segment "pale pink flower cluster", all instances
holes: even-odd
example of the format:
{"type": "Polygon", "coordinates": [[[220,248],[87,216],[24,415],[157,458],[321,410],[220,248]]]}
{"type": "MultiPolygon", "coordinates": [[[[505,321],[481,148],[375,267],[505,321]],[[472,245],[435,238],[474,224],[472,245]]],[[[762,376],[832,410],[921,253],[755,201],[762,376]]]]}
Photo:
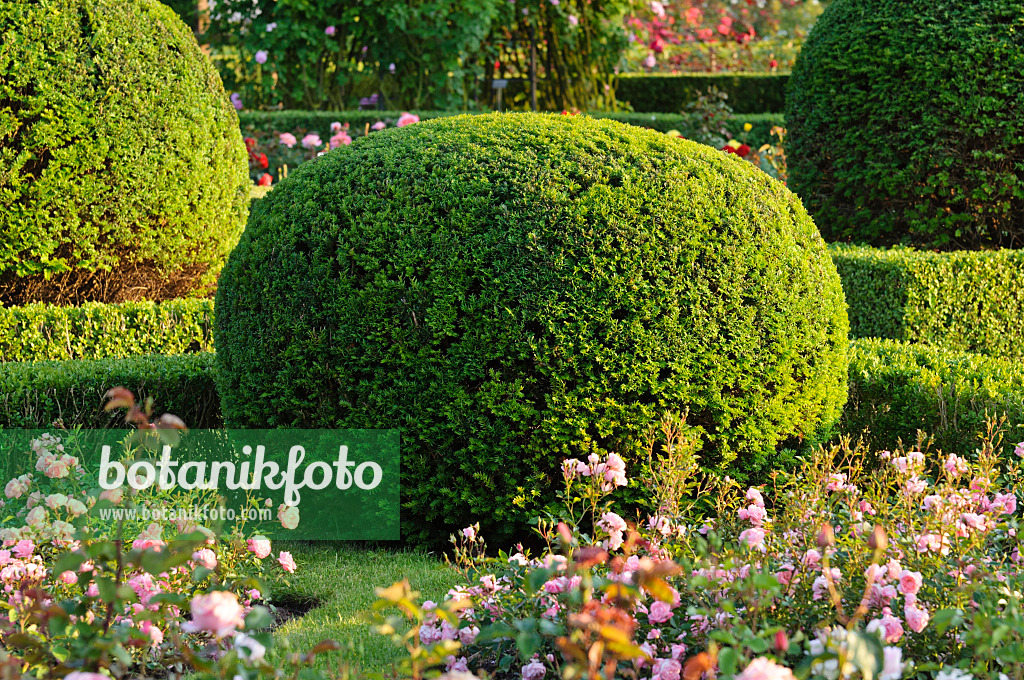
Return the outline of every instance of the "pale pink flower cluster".
{"type": "Polygon", "coordinates": [[[597,523],[597,527],[607,534],[608,536],[603,545],[608,550],[617,550],[624,542],[623,536],[627,526],[626,521],[614,512],[608,511],[603,514],[597,523]]]}
{"type": "Polygon", "coordinates": [[[797,680],[790,669],[780,665],[765,657],[760,657],[753,660],[740,674],[736,676],[736,680],[797,680]]]}
{"type": "Polygon", "coordinates": [[[304,148],[311,149],[317,149],[323,146],[323,143],[319,135],[315,133],[309,133],[301,139],[301,144],[304,148]]]}
{"type": "Polygon", "coordinates": [[[396,127],[400,128],[409,125],[420,122],[420,118],[416,115],[408,112],[403,112],[399,118],[396,123],[396,127]]]}
{"type": "Polygon", "coordinates": [[[219,639],[233,634],[244,625],[244,608],[239,602],[236,594],[226,591],[214,591],[209,593],[195,596],[191,602],[192,621],[180,625],[184,631],[196,633],[201,632],[210,633],[219,639]]]}
{"type": "Polygon", "coordinates": [[[563,460],[562,465],[562,472],[566,480],[571,480],[579,477],[592,478],[600,483],[601,491],[608,492],[618,487],[626,486],[628,482],[625,472],[625,463],[621,457],[614,453],[610,453],[604,461],[598,454],[593,453],[589,455],[586,463],[574,458],[563,460]]]}
{"type": "MultiPolygon", "coordinates": [[[[57,479],[67,477],[71,470],[79,467],[79,462],[77,458],[64,452],[64,447],[60,439],[48,434],[44,434],[38,439],[33,440],[30,445],[33,451],[37,454],[36,471],[44,473],[48,478],[57,479]]],[[[9,493],[8,497],[12,497],[9,493]]]]}
{"type": "Polygon", "coordinates": [[[289,148],[293,148],[298,142],[297,138],[293,134],[289,133],[281,133],[279,136],[279,140],[281,144],[289,148]]]}

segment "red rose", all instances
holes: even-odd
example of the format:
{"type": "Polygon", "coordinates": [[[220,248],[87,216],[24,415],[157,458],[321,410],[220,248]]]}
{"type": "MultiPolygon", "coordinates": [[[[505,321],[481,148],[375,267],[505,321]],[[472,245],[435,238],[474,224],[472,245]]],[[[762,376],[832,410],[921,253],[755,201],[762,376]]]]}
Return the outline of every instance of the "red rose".
{"type": "Polygon", "coordinates": [[[745,158],[749,154],[751,150],[750,146],[746,144],[741,144],[739,148],[735,150],[735,153],[740,156],[745,158]]]}
{"type": "Polygon", "coordinates": [[[258,186],[271,186],[273,179],[271,175],[265,172],[258,180],[258,186]]]}
{"type": "Polygon", "coordinates": [[[257,156],[257,160],[259,165],[262,169],[267,169],[269,164],[267,156],[263,153],[259,153],[257,156]]]}
{"type": "Polygon", "coordinates": [[[245,137],[244,142],[248,150],[252,150],[256,145],[256,139],[249,137],[245,137]]]}
{"type": "Polygon", "coordinates": [[[726,145],[721,148],[722,151],[735,154],[736,150],[731,147],[732,146],[726,145]]]}

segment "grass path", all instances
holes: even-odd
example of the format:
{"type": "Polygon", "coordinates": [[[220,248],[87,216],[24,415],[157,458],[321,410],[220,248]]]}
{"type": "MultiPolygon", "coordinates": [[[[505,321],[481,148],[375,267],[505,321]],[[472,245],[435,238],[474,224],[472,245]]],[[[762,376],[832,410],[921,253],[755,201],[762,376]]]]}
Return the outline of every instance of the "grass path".
{"type": "MultiPolygon", "coordinates": [[[[339,659],[354,669],[373,671],[385,670],[402,652],[390,640],[374,633],[361,617],[375,601],[374,588],[388,586],[404,578],[408,579],[413,589],[421,593],[421,601],[428,599],[440,601],[448,590],[458,582],[458,575],[435,556],[411,551],[391,551],[381,548],[361,548],[339,543],[315,543],[280,545],[291,552],[298,564],[298,570],[290,578],[290,587],[276,589],[275,598],[299,599],[312,598],[322,603],[302,617],[288,621],[276,632],[278,639],[287,638],[295,651],[305,651],[328,637],[337,641],[344,647],[339,659]]],[[[329,667],[335,667],[339,655],[335,654],[329,667]]]]}

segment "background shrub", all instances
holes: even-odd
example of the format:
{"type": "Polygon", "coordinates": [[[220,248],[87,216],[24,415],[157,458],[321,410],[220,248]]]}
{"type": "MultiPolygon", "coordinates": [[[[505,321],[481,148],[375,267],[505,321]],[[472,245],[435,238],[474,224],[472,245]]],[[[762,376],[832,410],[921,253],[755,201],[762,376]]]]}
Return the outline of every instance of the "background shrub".
{"type": "Polygon", "coordinates": [[[728,95],[727,102],[736,113],[751,114],[782,113],[785,109],[785,94],[789,73],[739,73],[705,74],[652,75],[632,74],[620,76],[616,88],[616,99],[620,102],[630,104],[637,112],[677,113],[686,109],[687,104],[695,100],[698,93],[714,87],[728,95]]]}
{"type": "Polygon", "coordinates": [[[949,247],[974,247],[990,244],[1024,246],[1024,121],[1019,113],[1024,104],[1024,17],[1019,0],[904,0],[837,0],[831,3],[810,33],[790,78],[786,108],[792,187],[801,196],[827,238],[884,244],[902,242],[949,247]]]}
{"type": "Polygon", "coordinates": [[[849,397],[841,424],[841,431],[857,436],[864,432],[873,450],[893,449],[900,438],[908,445],[917,441],[917,431],[921,430],[934,437],[934,447],[949,453],[972,454],[980,443],[979,434],[984,431],[986,415],[1007,417],[1003,448],[1003,456],[1010,457],[1016,443],[1024,438],[1024,370],[1016,363],[1009,360],[888,340],[867,339],[854,341],[850,347],[849,397]]]}
{"type": "Polygon", "coordinates": [[[110,387],[122,386],[132,390],[140,402],[153,396],[156,414],[168,412],[180,416],[190,428],[214,428],[223,426],[214,378],[215,364],[212,353],[168,356],[152,355],[113,359],[0,363],[0,428],[47,428],[58,421],[68,428],[77,425],[89,428],[124,427],[124,412],[103,412],[103,396],[110,387]]]}
{"type": "Polygon", "coordinates": [[[926,345],[1006,357],[1024,357],[1024,328],[1020,325],[1024,314],[1024,252],[1010,250],[975,252],[967,251],[940,253],[902,248],[890,250],[834,245],[830,249],[841,279],[846,297],[852,337],[888,338],[926,345]]]}
{"type": "Polygon", "coordinates": [[[630,458],[642,448],[641,435],[663,410],[689,407],[690,422],[706,432],[705,466],[727,465],[736,475],[753,476],[779,464],[775,446],[812,433],[839,415],[846,391],[847,321],[841,287],[824,244],[795,196],[749,164],[707,147],[609,121],[578,116],[496,114],[439,119],[372,134],[304,165],[256,204],[246,230],[222,273],[216,304],[215,338],[225,421],[232,427],[401,427],[407,516],[426,527],[417,537],[443,541],[453,524],[490,516],[493,531],[505,536],[520,528],[554,489],[561,457],[611,450],[630,458]]]}
{"type": "Polygon", "coordinates": [[[246,157],[235,113],[210,62],[200,50],[191,32],[169,8],[153,0],[42,0],[38,2],[6,2],[0,5],[0,204],[0,303],[106,301],[178,297],[210,284],[245,223],[248,201],[246,157]]]}
{"type": "Polygon", "coordinates": [[[19,307],[0,308],[0,361],[63,360],[67,359],[121,357],[143,354],[178,354],[212,350],[213,300],[173,300],[160,303],[144,302],[130,302],[118,304],[88,303],[75,307],[35,304],[19,307]]]}

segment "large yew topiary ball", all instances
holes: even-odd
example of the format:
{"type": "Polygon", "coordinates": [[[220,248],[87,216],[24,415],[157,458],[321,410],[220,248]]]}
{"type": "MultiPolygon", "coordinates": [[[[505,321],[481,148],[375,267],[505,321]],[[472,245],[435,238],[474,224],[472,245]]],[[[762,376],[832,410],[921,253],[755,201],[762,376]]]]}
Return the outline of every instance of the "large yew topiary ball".
{"type": "Polygon", "coordinates": [[[788,83],[786,114],[788,131],[787,148],[791,186],[802,199],[825,237],[884,245],[900,242],[943,247],[1024,246],[1024,59],[1024,4],[1015,0],[834,0],[815,24],[801,52],[788,83]]]}
{"type": "Polygon", "coordinates": [[[107,301],[168,298],[208,290],[240,233],[247,215],[249,185],[247,159],[235,112],[209,59],[201,52],[191,31],[168,7],[151,0],[14,0],[0,3],[0,303],[107,301]]]}
{"type": "Polygon", "coordinates": [[[795,195],[752,165],[708,147],[610,121],[556,115],[496,114],[439,119],[373,134],[301,166],[257,205],[223,272],[217,293],[215,336],[224,417],[231,428],[293,427],[401,428],[406,533],[430,541],[477,520],[499,537],[519,531],[561,484],[560,460],[595,452],[620,452],[635,475],[645,433],[666,411],[689,411],[689,424],[704,431],[703,464],[750,477],[776,464],[776,448],[835,420],[846,400],[848,322],[840,281],[823,242],[795,195]]]}

